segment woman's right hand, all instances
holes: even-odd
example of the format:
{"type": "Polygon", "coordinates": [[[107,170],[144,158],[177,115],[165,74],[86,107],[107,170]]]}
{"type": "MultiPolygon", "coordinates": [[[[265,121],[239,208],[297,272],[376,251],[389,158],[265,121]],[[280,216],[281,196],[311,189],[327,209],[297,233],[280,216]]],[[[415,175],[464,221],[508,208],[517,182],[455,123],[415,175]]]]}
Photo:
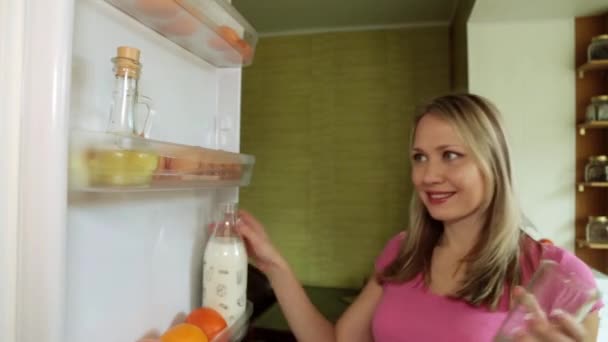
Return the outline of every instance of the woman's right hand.
{"type": "Polygon", "coordinates": [[[288,266],[282,255],[277,250],[270,240],[262,224],[251,214],[243,210],[239,210],[239,219],[237,222],[237,229],[243,238],[250,258],[254,263],[256,267],[266,274],[270,278],[279,273],[288,270],[288,266]]]}

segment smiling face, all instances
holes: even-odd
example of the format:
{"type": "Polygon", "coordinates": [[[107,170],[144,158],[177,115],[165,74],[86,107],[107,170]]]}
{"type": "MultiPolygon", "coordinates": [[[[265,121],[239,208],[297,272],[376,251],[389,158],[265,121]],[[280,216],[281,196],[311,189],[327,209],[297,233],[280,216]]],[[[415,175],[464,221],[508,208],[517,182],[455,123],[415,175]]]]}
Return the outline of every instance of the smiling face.
{"type": "Polygon", "coordinates": [[[416,192],[432,217],[446,224],[452,223],[480,215],[481,208],[484,200],[484,177],[471,152],[452,125],[437,115],[429,112],[421,118],[416,127],[411,155],[412,165],[412,179],[416,192]]]}

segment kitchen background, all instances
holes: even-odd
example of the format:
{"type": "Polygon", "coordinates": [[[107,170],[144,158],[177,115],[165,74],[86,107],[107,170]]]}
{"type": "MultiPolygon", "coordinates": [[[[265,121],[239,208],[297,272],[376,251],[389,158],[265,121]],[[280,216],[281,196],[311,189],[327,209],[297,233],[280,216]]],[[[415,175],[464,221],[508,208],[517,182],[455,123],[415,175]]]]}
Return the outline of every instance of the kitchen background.
{"type": "MultiPolygon", "coordinates": [[[[292,264],[298,276],[307,286],[358,287],[369,273],[374,259],[387,239],[407,226],[407,206],[411,192],[408,170],[408,133],[416,106],[434,96],[450,91],[470,91],[487,97],[496,103],[504,115],[511,140],[516,188],[525,212],[541,236],[574,252],[575,246],[575,187],[572,182],[576,178],[575,135],[575,18],[607,12],[608,4],[602,0],[581,2],[555,1],[442,0],[438,1],[351,1],[347,2],[235,0],[234,4],[262,34],[254,64],[243,71],[243,92],[241,149],[257,156],[255,175],[251,186],[240,191],[241,206],[252,211],[264,222],[273,239],[292,264]]],[[[268,326],[281,327],[268,318],[268,326]]]]}
{"type": "Polygon", "coordinates": [[[327,286],[360,286],[378,251],[397,230],[404,229],[407,221],[406,207],[410,196],[407,144],[411,120],[417,101],[450,90],[449,57],[449,28],[443,25],[410,29],[323,33],[311,35],[281,36],[262,39],[255,65],[243,73],[242,148],[257,156],[256,179],[251,186],[241,191],[241,205],[251,210],[269,225],[273,237],[306,283],[327,286]]]}
{"type": "Polygon", "coordinates": [[[255,176],[250,187],[241,190],[241,205],[260,217],[303,281],[319,285],[359,285],[385,240],[407,224],[407,203],[410,195],[407,154],[409,127],[416,105],[451,90],[467,90],[491,98],[502,111],[509,130],[513,151],[516,188],[523,207],[541,235],[570,250],[574,249],[575,144],[573,107],[575,103],[574,17],[600,13],[608,8],[605,1],[590,1],[574,6],[571,1],[505,2],[489,0],[469,1],[355,1],[345,4],[317,2],[235,0],[234,4],[262,34],[255,62],[243,71],[242,150],[257,156],[255,176]]]}

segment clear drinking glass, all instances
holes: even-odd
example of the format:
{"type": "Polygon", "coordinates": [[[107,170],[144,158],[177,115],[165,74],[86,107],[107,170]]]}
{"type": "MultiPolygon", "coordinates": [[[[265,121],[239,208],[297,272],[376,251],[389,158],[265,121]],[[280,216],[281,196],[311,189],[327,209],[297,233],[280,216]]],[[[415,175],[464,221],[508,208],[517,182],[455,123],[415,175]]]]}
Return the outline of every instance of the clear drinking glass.
{"type": "MultiPolygon", "coordinates": [[[[534,274],[526,289],[530,294],[534,295],[539,307],[548,318],[558,309],[571,315],[579,322],[583,320],[600,297],[600,292],[594,285],[583,281],[574,274],[566,272],[554,261],[543,260],[534,274]]],[[[495,342],[503,342],[512,341],[518,332],[526,330],[530,313],[527,307],[519,301],[511,310],[502,324],[495,338],[495,342]]]]}

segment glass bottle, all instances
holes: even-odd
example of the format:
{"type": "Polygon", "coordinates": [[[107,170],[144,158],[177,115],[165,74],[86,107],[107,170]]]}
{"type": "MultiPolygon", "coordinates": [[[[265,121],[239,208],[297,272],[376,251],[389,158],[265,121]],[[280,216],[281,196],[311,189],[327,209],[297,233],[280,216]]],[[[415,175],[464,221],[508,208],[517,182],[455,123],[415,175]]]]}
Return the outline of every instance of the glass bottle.
{"type": "Polygon", "coordinates": [[[596,109],[597,116],[597,120],[603,121],[607,121],[608,119],[608,95],[599,95],[601,96],[596,96],[591,99],[592,104],[596,109]]]}
{"type": "Polygon", "coordinates": [[[139,60],[140,56],[140,51],[136,48],[123,46],[117,48],[117,56],[111,59],[114,65],[115,78],[113,96],[108,126],[106,131],[124,135],[148,136],[151,125],[151,116],[153,112],[150,99],[138,93],[138,84],[142,66],[139,60]],[[140,113],[142,105],[146,108],[145,113],[140,113]]]}
{"type": "Polygon", "coordinates": [[[608,182],[608,157],[604,155],[600,155],[598,156],[593,156],[589,157],[589,160],[585,167],[585,182],[608,182]]]}
{"type": "Polygon", "coordinates": [[[228,325],[232,324],[245,312],[247,299],[247,255],[243,240],[236,232],[237,204],[228,202],[220,205],[221,219],[216,223],[215,228],[206,245],[203,262],[203,306],[212,308],[221,313],[228,325]]]}
{"type": "Polygon", "coordinates": [[[116,57],[111,59],[114,65],[113,69],[115,76],[112,104],[110,110],[109,121],[105,131],[119,135],[103,146],[98,146],[89,153],[88,163],[90,180],[93,185],[100,186],[144,186],[149,184],[158,164],[158,154],[149,147],[145,140],[136,139],[132,137],[145,137],[149,132],[151,124],[150,116],[153,112],[150,99],[138,94],[138,82],[141,70],[141,64],[139,63],[140,51],[135,47],[118,47],[116,57]],[[143,115],[136,115],[144,110],[143,115]]]}
{"type": "Polygon", "coordinates": [[[587,242],[592,243],[608,243],[608,218],[605,216],[588,216],[588,222],[586,228],[586,236],[587,242]]]}
{"type": "Polygon", "coordinates": [[[592,38],[592,40],[588,48],[587,53],[588,57],[588,61],[607,60],[608,58],[608,34],[603,34],[592,38]]]}

